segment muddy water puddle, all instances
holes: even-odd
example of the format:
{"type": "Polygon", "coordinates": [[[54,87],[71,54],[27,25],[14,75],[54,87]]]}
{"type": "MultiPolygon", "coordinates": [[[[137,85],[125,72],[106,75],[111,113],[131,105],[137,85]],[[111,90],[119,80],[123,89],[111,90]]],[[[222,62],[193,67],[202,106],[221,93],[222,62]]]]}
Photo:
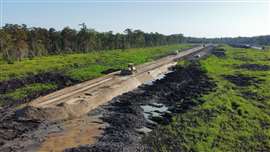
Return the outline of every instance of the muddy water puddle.
{"type": "Polygon", "coordinates": [[[154,104],[144,105],[140,107],[143,109],[144,113],[144,117],[149,121],[151,121],[151,118],[154,117],[161,117],[162,114],[166,112],[169,112],[168,109],[169,108],[164,105],[159,103],[152,103],[154,104]]]}
{"type": "Polygon", "coordinates": [[[94,144],[99,136],[101,135],[105,126],[104,123],[102,123],[100,119],[94,117],[94,118],[88,116],[84,116],[84,117],[74,119],[63,122],[64,123],[59,126],[62,128],[57,131],[52,132],[48,134],[44,141],[40,146],[38,150],[40,152],[61,152],[68,148],[76,147],[82,145],[90,144],[94,144]]]}

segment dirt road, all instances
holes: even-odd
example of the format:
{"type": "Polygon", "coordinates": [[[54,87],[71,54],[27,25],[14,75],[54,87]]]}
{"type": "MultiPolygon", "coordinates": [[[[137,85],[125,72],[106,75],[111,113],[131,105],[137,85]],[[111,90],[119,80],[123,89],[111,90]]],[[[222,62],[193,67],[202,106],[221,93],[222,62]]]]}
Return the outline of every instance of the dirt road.
{"type": "Polygon", "coordinates": [[[72,117],[77,117],[85,114],[91,110],[109,101],[113,98],[124,93],[132,90],[136,88],[140,85],[146,82],[154,79],[160,75],[168,72],[168,68],[176,64],[176,60],[199,51],[202,51],[203,46],[199,46],[194,48],[181,52],[176,55],[171,55],[152,62],[140,65],[136,67],[138,71],[134,74],[129,76],[119,76],[119,71],[110,74],[99,78],[81,83],[77,85],[66,88],[43,97],[41,97],[33,101],[29,105],[32,107],[39,108],[39,115],[46,115],[46,119],[53,121],[65,119],[72,117]]]}

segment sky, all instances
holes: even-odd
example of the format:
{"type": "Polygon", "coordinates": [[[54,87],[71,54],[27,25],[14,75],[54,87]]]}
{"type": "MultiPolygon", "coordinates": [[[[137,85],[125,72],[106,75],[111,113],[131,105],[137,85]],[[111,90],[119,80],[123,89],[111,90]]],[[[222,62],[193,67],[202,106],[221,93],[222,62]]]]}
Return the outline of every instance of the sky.
{"type": "Polygon", "coordinates": [[[25,24],[29,27],[35,26],[48,28],[52,27],[60,30],[64,27],[68,26],[72,28],[79,29],[79,23],[86,23],[87,27],[92,28],[98,31],[103,32],[107,31],[122,32],[127,28],[138,29],[148,32],[158,32],[167,35],[181,33],[186,36],[215,38],[216,37],[228,37],[247,36],[270,35],[270,0],[1,0],[1,26],[7,23],[16,24],[25,24]]]}

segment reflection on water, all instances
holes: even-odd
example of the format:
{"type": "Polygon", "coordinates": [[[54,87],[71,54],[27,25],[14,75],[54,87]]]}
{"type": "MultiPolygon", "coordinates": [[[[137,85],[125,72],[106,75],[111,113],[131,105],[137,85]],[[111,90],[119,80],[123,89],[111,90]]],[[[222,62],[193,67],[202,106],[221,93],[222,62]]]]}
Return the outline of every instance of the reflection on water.
{"type": "Polygon", "coordinates": [[[144,116],[149,122],[153,123],[155,122],[151,121],[151,118],[154,117],[161,117],[161,113],[162,114],[165,112],[169,112],[168,109],[169,108],[164,105],[160,103],[152,103],[154,104],[144,105],[140,107],[142,108],[144,112],[144,116]]]}

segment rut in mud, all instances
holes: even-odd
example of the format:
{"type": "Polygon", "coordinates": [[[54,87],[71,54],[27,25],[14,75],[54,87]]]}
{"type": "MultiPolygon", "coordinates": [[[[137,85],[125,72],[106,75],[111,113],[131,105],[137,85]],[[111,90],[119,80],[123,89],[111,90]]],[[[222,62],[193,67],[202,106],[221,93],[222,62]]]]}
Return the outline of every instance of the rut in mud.
{"type": "Polygon", "coordinates": [[[142,139],[146,136],[148,132],[154,129],[159,125],[170,123],[171,119],[175,114],[182,113],[200,104],[205,101],[198,99],[204,94],[211,91],[215,88],[215,84],[200,67],[196,62],[185,67],[175,67],[172,72],[167,74],[163,79],[157,80],[151,85],[145,85],[140,87],[134,91],[127,93],[115,98],[107,105],[102,106],[91,112],[92,114],[99,113],[103,114],[102,120],[109,124],[105,129],[102,137],[99,138],[97,143],[93,145],[88,145],[65,150],[68,152],[90,152],[95,151],[102,152],[111,151],[109,152],[132,151],[147,151],[151,149],[147,144],[142,143],[142,139]],[[149,106],[153,108],[149,110],[149,106]]]}

